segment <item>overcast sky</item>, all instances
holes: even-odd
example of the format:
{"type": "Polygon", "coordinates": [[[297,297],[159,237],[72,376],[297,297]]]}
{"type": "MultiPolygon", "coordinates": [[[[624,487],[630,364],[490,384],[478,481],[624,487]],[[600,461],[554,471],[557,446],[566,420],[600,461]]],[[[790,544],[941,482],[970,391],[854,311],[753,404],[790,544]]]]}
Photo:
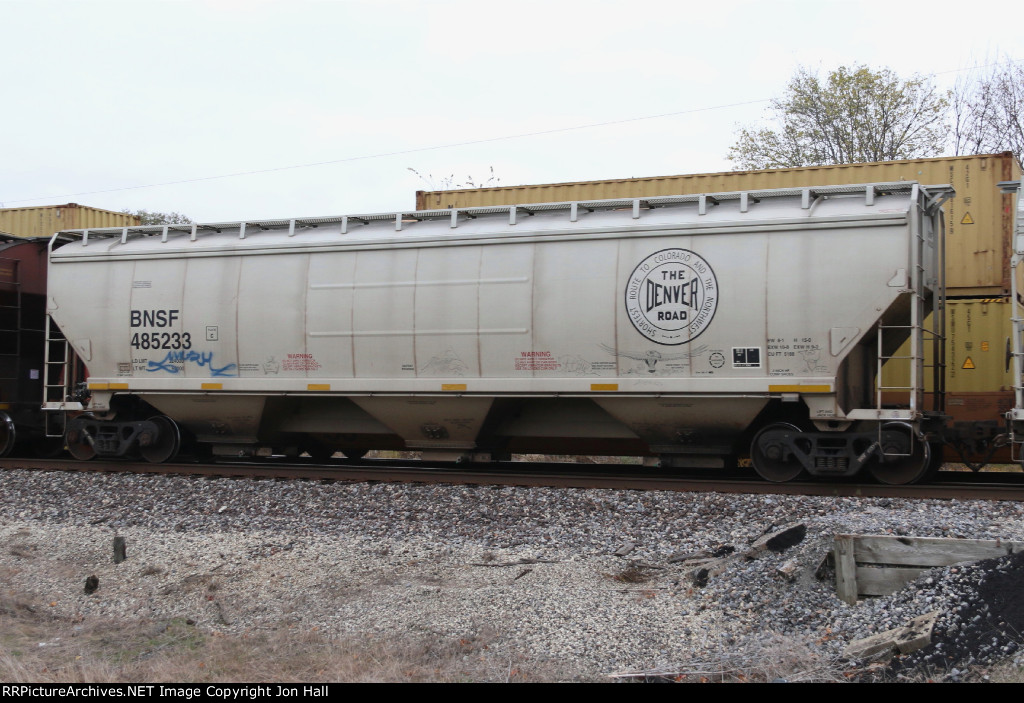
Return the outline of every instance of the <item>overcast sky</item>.
{"type": "Polygon", "coordinates": [[[506,185],[732,170],[726,155],[740,127],[757,123],[800,64],[822,72],[853,63],[892,68],[902,76],[934,74],[937,85],[949,87],[963,69],[998,58],[1024,60],[1024,6],[1011,0],[934,3],[776,0],[770,2],[598,1],[493,2],[356,0],[268,2],[251,0],[90,2],[86,0],[0,0],[0,205],[22,207],[74,202],[101,208],[179,211],[201,221],[369,213],[413,208],[415,190],[445,187],[444,178],[486,180],[491,170],[506,185]]]}

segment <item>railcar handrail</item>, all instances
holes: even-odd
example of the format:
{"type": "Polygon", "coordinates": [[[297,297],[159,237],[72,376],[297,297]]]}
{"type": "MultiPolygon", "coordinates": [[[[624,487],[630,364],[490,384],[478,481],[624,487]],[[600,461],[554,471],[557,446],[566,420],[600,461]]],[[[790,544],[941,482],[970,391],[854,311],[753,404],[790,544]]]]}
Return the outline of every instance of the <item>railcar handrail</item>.
{"type": "MultiPolygon", "coordinates": [[[[1014,407],[1006,416],[1008,421],[1012,456],[1015,461],[1020,458],[1020,454],[1013,448],[1024,443],[1024,385],[1022,385],[1022,373],[1024,373],[1024,337],[1024,321],[1019,314],[1011,313],[1012,336],[1011,347],[1011,355],[1013,366],[1014,407]]],[[[1019,306],[1021,293],[1018,289],[1018,268],[1024,260],[1024,217],[1020,208],[1024,203],[1021,199],[1021,191],[1024,181],[1004,181],[997,184],[1002,193],[1012,196],[1014,201],[1013,214],[1014,218],[1011,262],[1010,267],[1011,295],[1010,304],[1019,306]]]]}
{"type": "MultiPolygon", "coordinates": [[[[698,215],[704,215],[717,205],[731,201],[739,201],[740,212],[748,212],[752,205],[775,198],[801,196],[801,209],[812,211],[821,199],[837,196],[855,196],[863,194],[865,206],[872,206],[879,195],[911,192],[918,184],[912,180],[877,183],[754,190],[602,200],[587,200],[432,210],[407,210],[378,213],[290,218],[261,219],[189,224],[146,225],[68,230],[60,230],[53,237],[76,239],[86,244],[92,238],[106,239],[120,238],[123,244],[130,238],[159,236],[166,243],[172,233],[187,234],[191,242],[207,232],[237,231],[239,239],[246,239],[254,229],[263,232],[287,232],[290,237],[304,230],[318,229],[335,234],[347,234],[351,223],[366,225],[372,222],[394,221],[396,231],[402,231],[403,227],[416,222],[449,220],[451,229],[457,228],[461,218],[475,219],[481,215],[508,214],[510,226],[517,223],[519,214],[532,215],[540,212],[567,211],[570,221],[577,222],[581,211],[589,212],[632,209],[634,219],[639,219],[641,210],[651,210],[670,205],[694,203],[698,205],[698,215]]],[[[937,207],[954,192],[949,184],[923,186],[929,197],[928,207],[937,207]]]]}

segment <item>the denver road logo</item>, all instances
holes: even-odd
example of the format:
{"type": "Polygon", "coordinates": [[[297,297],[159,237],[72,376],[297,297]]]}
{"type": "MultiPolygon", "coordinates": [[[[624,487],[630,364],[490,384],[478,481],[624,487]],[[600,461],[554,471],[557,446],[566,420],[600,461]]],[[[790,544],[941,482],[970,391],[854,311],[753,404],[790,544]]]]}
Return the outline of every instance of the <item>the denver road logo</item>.
{"type": "Polygon", "coordinates": [[[678,345],[687,343],[698,337],[709,325],[716,311],[718,299],[717,280],[709,264],[700,255],[688,250],[675,248],[662,250],[650,255],[637,265],[630,277],[625,290],[625,306],[629,318],[636,329],[653,342],[664,345],[678,345]]]}

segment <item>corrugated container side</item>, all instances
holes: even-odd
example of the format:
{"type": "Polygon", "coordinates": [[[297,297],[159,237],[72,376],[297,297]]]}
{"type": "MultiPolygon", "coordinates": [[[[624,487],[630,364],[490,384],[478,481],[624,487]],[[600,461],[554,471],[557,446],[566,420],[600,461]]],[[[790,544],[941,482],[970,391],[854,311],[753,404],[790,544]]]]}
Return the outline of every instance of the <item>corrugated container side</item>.
{"type": "Polygon", "coordinates": [[[77,229],[134,226],[139,224],[139,219],[133,215],[94,208],[73,203],[61,205],[21,208],[0,209],[0,231],[10,232],[21,237],[48,236],[62,230],[77,229]]]}
{"type": "MultiPolygon", "coordinates": [[[[948,393],[1012,391],[1012,367],[1007,369],[1007,345],[1012,333],[1009,298],[995,298],[963,299],[946,301],[946,389],[948,393]]],[[[894,363],[883,368],[883,386],[905,386],[909,380],[906,365],[894,363]]],[[[926,345],[925,364],[928,378],[932,362],[930,347],[926,345]]],[[[896,352],[896,356],[909,356],[909,343],[896,352]]],[[[931,328],[931,317],[925,323],[925,328],[931,328]]],[[[929,382],[927,389],[932,390],[929,382]]]]}
{"type": "Polygon", "coordinates": [[[496,188],[417,192],[417,209],[437,209],[601,199],[647,197],[651,196],[910,180],[931,184],[952,184],[958,195],[945,205],[947,236],[947,285],[950,295],[971,296],[1000,296],[1009,294],[1009,260],[1011,252],[1012,196],[1001,194],[996,186],[999,181],[1020,179],[1020,169],[1011,152],[997,154],[756,171],[714,173],[570,183],[512,186],[496,188]]]}
{"type": "MultiPolygon", "coordinates": [[[[1012,369],[1007,368],[1006,347],[1012,328],[1009,297],[994,298],[962,299],[947,302],[946,382],[945,410],[954,425],[998,421],[1013,406],[1012,369]]],[[[883,384],[889,386],[905,385],[907,381],[906,365],[895,364],[883,370],[883,384]]],[[[992,456],[994,462],[1012,462],[1008,447],[992,456]]],[[[902,394],[893,391],[883,394],[883,402],[899,402],[902,394]]],[[[958,462],[963,459],[947,444],[945,460],[958,462]]],[[[896,351],[896,356],[909,355],[909,344],[896,351]]],[[[925,365],[932,364],[931,355],[926,352],[925,365]]],[[[933,407],[927,398],[925,407],[933,407]]],[[[932,389],[930,381],[925,387],[932,389]]]]}

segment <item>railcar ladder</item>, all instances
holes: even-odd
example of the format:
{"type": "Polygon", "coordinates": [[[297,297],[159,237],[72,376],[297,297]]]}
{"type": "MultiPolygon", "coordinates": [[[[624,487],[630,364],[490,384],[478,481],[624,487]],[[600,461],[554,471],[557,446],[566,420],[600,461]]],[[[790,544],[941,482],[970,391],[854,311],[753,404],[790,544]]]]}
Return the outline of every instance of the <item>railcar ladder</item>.
{"type": "MultiPolygon", "coordinates": [[[[931,217],[912,220],[924,225],[913,227],[910,250],[911,260],[907,292],[910,297],[909,323],[900,325],[879,325],[877,335],[876,410],[880,413],[888,405],[883,396],[887,392],[901,396],[896,403],[898,407],[910,410],[911,419],[918,419],[926,409],[926,373],[930,371],[932,399],[930,410],[943,412],[945,407],[945,256],[944,220],[940,217],[938,228],[931,217]],[[886,354],[884,340],[886,330],[906,332],[910,345],[909,354],[886,354]],[[882,368],[890,360],[898,366],[894,371],[907,370],[907,385],[885,385],[882,368]],[[925,363],[925,348],[931,346],[931,363],[925,363]],[[928,313],[932,315],[931,326],[926,326],[928,313]],[[929,280],[929,267],[934,273],[934,278],[929,280]]],[[[934,195],[924,192],[923,197],[915,200],[916,206],[928,212],[940,207],[948,195],[941,192],[934,195]]],[[[883,423],[879,422],[878,429],[880,438],[883,423]]]]}
{"type": "Polygon", "coordinates": [[[47,437],[63,437],[65,413],[68,410],[81,410],[82,404],[71,400],[71,392],[74,384],[77,380],[76,357],[69,343],[50,315],[46,316],[44,352],[43,407],[45,418],[45,431],[47,437]]]}

